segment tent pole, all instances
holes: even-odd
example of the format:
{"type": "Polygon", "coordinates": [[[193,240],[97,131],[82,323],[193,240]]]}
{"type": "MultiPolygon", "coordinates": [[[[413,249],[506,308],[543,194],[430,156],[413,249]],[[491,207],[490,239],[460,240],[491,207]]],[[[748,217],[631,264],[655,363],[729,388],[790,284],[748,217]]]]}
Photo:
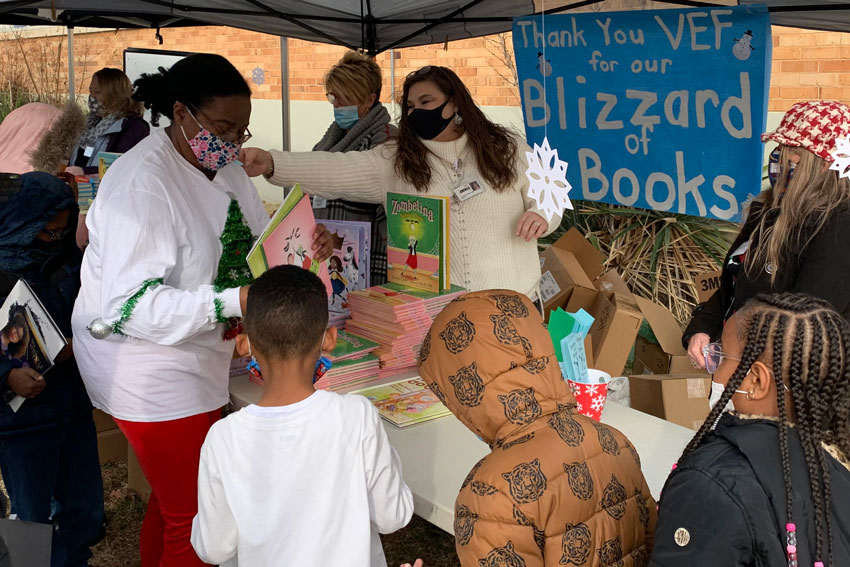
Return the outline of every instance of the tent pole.
{"type": "Polygon", "coordinates": [[[280,43],[281,80],[282,110],[282,149],[285,151],[291,151],[290,112],[289,66],[288,51],[288,41],[286,37],[280,36],[280,43]]]}
{"type": "Polygon", "coordinates": [[[74,57],[74,41],[73,28],[69,26],[67,29],[67,48],[68,70],[68,78],[69,102],[76,100],[74,57]]]}

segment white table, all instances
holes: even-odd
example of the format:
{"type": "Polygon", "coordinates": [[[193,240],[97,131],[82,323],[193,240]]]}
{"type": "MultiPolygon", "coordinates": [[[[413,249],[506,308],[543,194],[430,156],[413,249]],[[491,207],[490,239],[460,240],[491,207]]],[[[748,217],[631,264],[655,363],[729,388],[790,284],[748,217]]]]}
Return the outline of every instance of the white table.
{"type": "MultiPolygon", "coordinates": [[[[489,448],[452,415],[403,429],[384,423],[389,440],[401,458],[405,480],[413,492],[415,512],[418,516],[448,532],[453,534],[454,502],[463,481],[474,464],[489,452],[489,448]]],[[[653,496],[657,499],[673,464],[677,461],[684,447],[695,433],[691,430],[612,402],[606,402],[601,421],[616,428],[625,434],[635,446],[641,458],[642,470],[653,496]]],[[[260,399],[263,388],[251,382],[244,376],[237,376],[230,380],[230,391],[234,409],[240,409],[260,399]]],[[[415,372],[389,378],[377,384],[415,377],[415,372]]]]}

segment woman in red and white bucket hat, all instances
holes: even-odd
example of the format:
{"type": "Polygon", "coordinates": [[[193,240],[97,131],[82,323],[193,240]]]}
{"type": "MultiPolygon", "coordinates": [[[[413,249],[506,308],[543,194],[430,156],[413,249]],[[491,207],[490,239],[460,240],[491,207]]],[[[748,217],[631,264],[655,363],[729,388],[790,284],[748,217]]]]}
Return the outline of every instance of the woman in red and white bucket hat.
{"type": "Polygon", "coordinates": [[[760,293],[801,292],[828,300],[838,312],[850,321],[850,284],[847,279],[850,269],[850,175],[841,175],[850,170],[850,147],[843,146],[850,135],[850,107],[837,101],[813,101],[794,104],[787,113],[776,130],[762,135],[762,141],[779,143],[769,156],[768,173],[771,185],[751,206],[747,220],[724,261],[720,288],[708,301],[698,306],[683,336],[683,342],[695,367],[704,368],[712,358],[710,342],[719,338],[725,321],[749,299],[760,293]]]}

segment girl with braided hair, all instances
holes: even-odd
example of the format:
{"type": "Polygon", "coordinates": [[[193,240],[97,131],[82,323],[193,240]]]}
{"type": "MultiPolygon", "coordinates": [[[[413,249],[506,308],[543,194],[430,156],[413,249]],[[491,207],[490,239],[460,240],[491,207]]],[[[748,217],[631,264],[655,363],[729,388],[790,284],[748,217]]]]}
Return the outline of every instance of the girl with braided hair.
{"type": "Polygon", "coordinates": [[[718,402],[687,448],[663,489],[651,566],[752,566],[833,567],[850,565],[850,509],[845,504],[850,496],[850,351],[850,324],[824,300],[802,294],[758,295],[733,316],[724,327],[722,349],[714,349],[709,368],[717,364],[713,380],[725,387],[718,402]],[[735,411],[725,412],[730,401],[735,411]]]}

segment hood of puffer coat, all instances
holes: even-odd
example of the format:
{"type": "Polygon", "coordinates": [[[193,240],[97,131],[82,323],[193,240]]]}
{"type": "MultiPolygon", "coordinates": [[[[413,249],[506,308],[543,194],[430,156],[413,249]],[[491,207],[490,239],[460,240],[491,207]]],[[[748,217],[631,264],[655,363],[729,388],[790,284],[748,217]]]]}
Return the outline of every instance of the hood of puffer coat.
{"type": "Polygon", "coordinates": [[[424,342],[420,356],[420,375],[449,409],[471,430],[491,446],[498,445],[529,430],[565,405],[575,405],[575,399],[563,378],[555,356],[553,344],[540,315],[527,296],[508,290],[491,290],[470,293],[450,303],[435,320],[424,342]]]}

